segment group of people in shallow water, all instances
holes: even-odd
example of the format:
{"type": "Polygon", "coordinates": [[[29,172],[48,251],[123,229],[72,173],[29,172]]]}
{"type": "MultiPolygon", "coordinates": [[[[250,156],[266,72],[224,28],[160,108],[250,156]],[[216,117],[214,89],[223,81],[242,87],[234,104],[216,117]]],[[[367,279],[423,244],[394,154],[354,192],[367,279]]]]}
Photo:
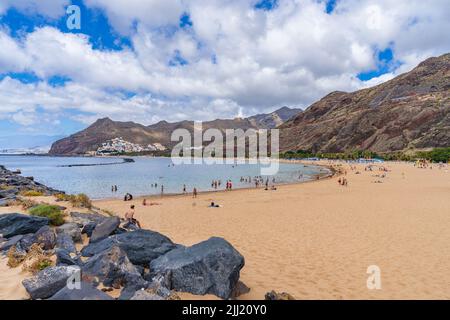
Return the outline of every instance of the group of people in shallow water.
{"type": "Polygon", "coordinates": [[[340,178],[338,180],[339,185],[344,186],[348,186],[348,182],[346,178],[344,177],[340,178]]]}

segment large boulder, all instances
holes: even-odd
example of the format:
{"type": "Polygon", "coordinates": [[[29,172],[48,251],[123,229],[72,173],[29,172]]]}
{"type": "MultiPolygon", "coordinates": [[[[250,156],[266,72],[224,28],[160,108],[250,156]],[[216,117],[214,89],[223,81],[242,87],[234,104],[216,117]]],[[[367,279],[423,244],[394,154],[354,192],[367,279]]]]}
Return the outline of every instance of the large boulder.
{"type": "Polygon", "coordinates": [[[168,238],[156,232],[145,230],[144,229],[111,236],[98,242],[90,244],[84,248],[83,248],[81,252],[83,256],[88,257],[95,255],[105,250],[110,248],[115,244],[125,251],[128,257],[133,264],[139,265],[147,267],[150,262],[171,250],[175,249],[177,246],[168,238]]]}
{"type": "Polygon", "coordinates": [[[76,253],[76,248],[71,236],[69,234],[65,233],[58,233],[56,239],[56,248],[61,249],[62,249],[69,252],[70,253],[76,253]]]}
{"type": "Polygon", "coordinates": [[[84,264],[82,268],[83,278],[88,279],[97,280],[103,283],[104,286],[117,288],[124,287],[132,287],[136,290],[146,286],[146,282],[133,264],[131,263],[126,254],[119,246],[112,246],[111,248],[100,253],[88,259],[84,264]]]}
{"type": "Polygon", "coordinates": [[[56,228],[56,233],[58,234],[62,234],[62,233],[66,234],[70,236],[74,242],[79,243],[83,242],[82,241],[81,229],[79,228],[78,224],[74,223],[65,223],[65,224],[56,228]]]}
{"type": "Polygon", "coordinates": [[[50,250],[54,248],[56,244],[56,236],[54,231],[48,226],[44,226],[38,230],[33,236],[32,238],[32,242],[35,243],[39,244],[45,250],[50,250]]]}
{"type": "Polygon", "coordinates": [[[8,238],[12,237],[16,235],[32,233],[36,233],[40,228],[49,224],[49,219],[44,217],[40,217],[32,216],[16,213],[6,214],[0,215],[0,233],[3,237],[8,238]]]}
{"type": "Polygon", "coordinates": [[[71,212],[70,214],[72,221],[73,222],[78,224],[80,228],[82,228],[88,224],[90,223],[94,223],[95,225],[100,223],[107,219],[107,217],[99,214],[93,213],[87,213],[71,212]]]}
{"type": "Polygon", "coordinates": [[[67,286],[59,291],[48,300],[113,300],[113,298],[101,291],[96,288],[90,283],[82,281],[80,289],[69,289],[67,286]]]}
{"type": "Polygon", "coordinates": [[[226,299],[231,297],[233,290],[239,279],[240,271],[244,265],[244,257],[225,240],[221,238],[214,237],[208,240],[192,246],[173,250],[155,260],[150,263],[150,271],[152,275],[162,275],[166,278],[169,285],[169,289],[173,289],[177,291],[188,292],[199,295],[212,294],[216,295],[221,298],[226,299]]]}
{"type": "Polygon", "coordinates": [[[32,299],[46,299],[52,296],[67,285],[67,280],[73,275],[78,272],[80,272],[80,268],[75,266],[59,266],[55,267],[49,267],[45,269],[40,272],[35,276],[29,279],[25,279],[22,283],[27,291],[30,295],[32,299]]]}
{"type": "Polygon", "coordinates": [[[94,243],[104,239],[113,234],[115,230],[119,227],[120,223],[120,219],[117,217],[112,217],[107,219],[96,225],[96,226],[92,232],[92,234],[90,240],[91,243],[94,243]]]}

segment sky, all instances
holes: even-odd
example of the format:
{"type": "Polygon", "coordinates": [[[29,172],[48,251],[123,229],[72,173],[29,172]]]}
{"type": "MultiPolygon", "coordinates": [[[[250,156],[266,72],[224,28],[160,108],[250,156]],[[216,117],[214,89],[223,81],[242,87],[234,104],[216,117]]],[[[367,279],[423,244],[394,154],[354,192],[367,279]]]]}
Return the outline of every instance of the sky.
{"type": "Polygon", "coordinates": [[[160,121],[201,120],[241,117],[274,110],[283,106],[305,108],[325,95],[336,90],[353,91],[383,82],[411,69],[428,57],[441,55],[450,51],[450,7],[447,0],[328,0],[25,0],[0,0],[0,137],[21,136],[65,136],[84,128],[99,118],[106,117],[121,121],[133,121],[147,125],[160,121]],[[80,7],[80,29],[70,29],[66,23],[74,11],[66,12],[70,4],[80,7]]]}

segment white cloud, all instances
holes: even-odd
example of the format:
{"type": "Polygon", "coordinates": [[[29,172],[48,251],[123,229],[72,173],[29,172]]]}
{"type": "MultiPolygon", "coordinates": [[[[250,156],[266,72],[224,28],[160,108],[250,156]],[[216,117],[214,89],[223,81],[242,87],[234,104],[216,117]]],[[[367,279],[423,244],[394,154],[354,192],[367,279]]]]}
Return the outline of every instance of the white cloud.
{"type": "MultiPolygon", "coordinates": [[[[1,81],[0,109],[15,115],[17,119],[36,109],[36,105],[57,112],[69,109],[79,109],[78,120],[91,121],[93,117],[108,115],[114,118],[149,123],[162,119],[179,120],[184,118],[201,119],[247,115],[285,105],[305,107],[331,91],[338,90],[350,91],[380,83],[412,68],[425,58],[450,51],[450,8],[446,0],[435,0],[430,3],[417,0],[364,0],[340,0],[332,14],[326,14],[324,2],[313,0],[280,0],[277,9],[270,11],[254,10],[255,0],[199,0],[195,1],[85,0],[86,5],[104,10],[114,28],[130,37],[133,47],[115,51],[93,49],[87,36],[65,33],[50,27],[40,28],[20,39],[14,39],[0,29],[0,46],[9,49],[0,51],[0,72],[32,71],[45,80],[55,75],[65,76],[73,80],[62,87],[54,88],[42,82],[34,85],[25,85],[8,78],[1,81]],[[357,79],[356,74],[376,69],[378,64],[377,52],[391,46],[401,67],[366,83],[357,79]],[[193,27],[185,29],[176,28],[182,12],[189,12],[193,27]],[[177,53],[189,63],[182,66],[170,66],[177,53]],[[121,96],[118,90],[137,92],[133,97],[121,96]],[[172,32],[167,32],[167,25],[172,25],[172,32]]],[[[54,15],[61,10],[49,1],[33,6],[34,0],[15,2],[18,8],[54,15]]]]}

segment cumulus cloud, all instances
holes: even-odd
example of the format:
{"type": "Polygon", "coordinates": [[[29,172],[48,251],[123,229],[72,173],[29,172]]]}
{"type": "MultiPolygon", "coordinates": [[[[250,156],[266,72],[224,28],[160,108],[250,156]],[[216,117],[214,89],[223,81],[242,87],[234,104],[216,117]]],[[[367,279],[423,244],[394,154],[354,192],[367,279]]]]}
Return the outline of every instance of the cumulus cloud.
{"type": "MultiPolygon", "coordinates": [[[[78,110],[79,114],[72,115],[76,120],[88,122],[99,116],[107,115],[117,119],[132,120],[148,124],[163,119],[173,120],[190,119],[201,120],[265,112],[284,105],[305,107],[331,91],[338,90],[350,91],[377,84],[409,70],[426,58],[450,51],[449,21],[450,9],[446,0],[435,0],[430,3],[417,0],[377,0],[339,0],[333,12],[327,14],[324,1],[308,0],[280,0],[274,10],[255,10],[256,0],[198,0],[194,1],[172,0],[84,0],[86,6],[103,10],[115,31],[129,37],[131,45],[116,51],[94,49],[88,36],[63,32],[52,27],[39,28],[19,39],[13,38],[4,30],[0,30],[0,46],[8,49],[0,51],[0,73],[15,72],[32,72],[40,78],[40,82],[27,85],[7,77],[1,81],[0,107],[14,121],[26,124],[37,107],[58,113],[70,109],[78,110]],[[395,56],[388,73],[365,82],[358,79],[357,74],[376,69],[380,63],[378,53],[389,47],[395,56]],[[53,87],[46,82],[54,76],[63,76],[71,80],[63,86],[53,87]],[[186,12],[193,26],[179,28],[179,18],[186,12]]],[[[13,5],[20,10],[29,10],[55,17],[62,8],[53,1],[41,1],[23,0],[2,2],[3,8],[13,5]]]]}

